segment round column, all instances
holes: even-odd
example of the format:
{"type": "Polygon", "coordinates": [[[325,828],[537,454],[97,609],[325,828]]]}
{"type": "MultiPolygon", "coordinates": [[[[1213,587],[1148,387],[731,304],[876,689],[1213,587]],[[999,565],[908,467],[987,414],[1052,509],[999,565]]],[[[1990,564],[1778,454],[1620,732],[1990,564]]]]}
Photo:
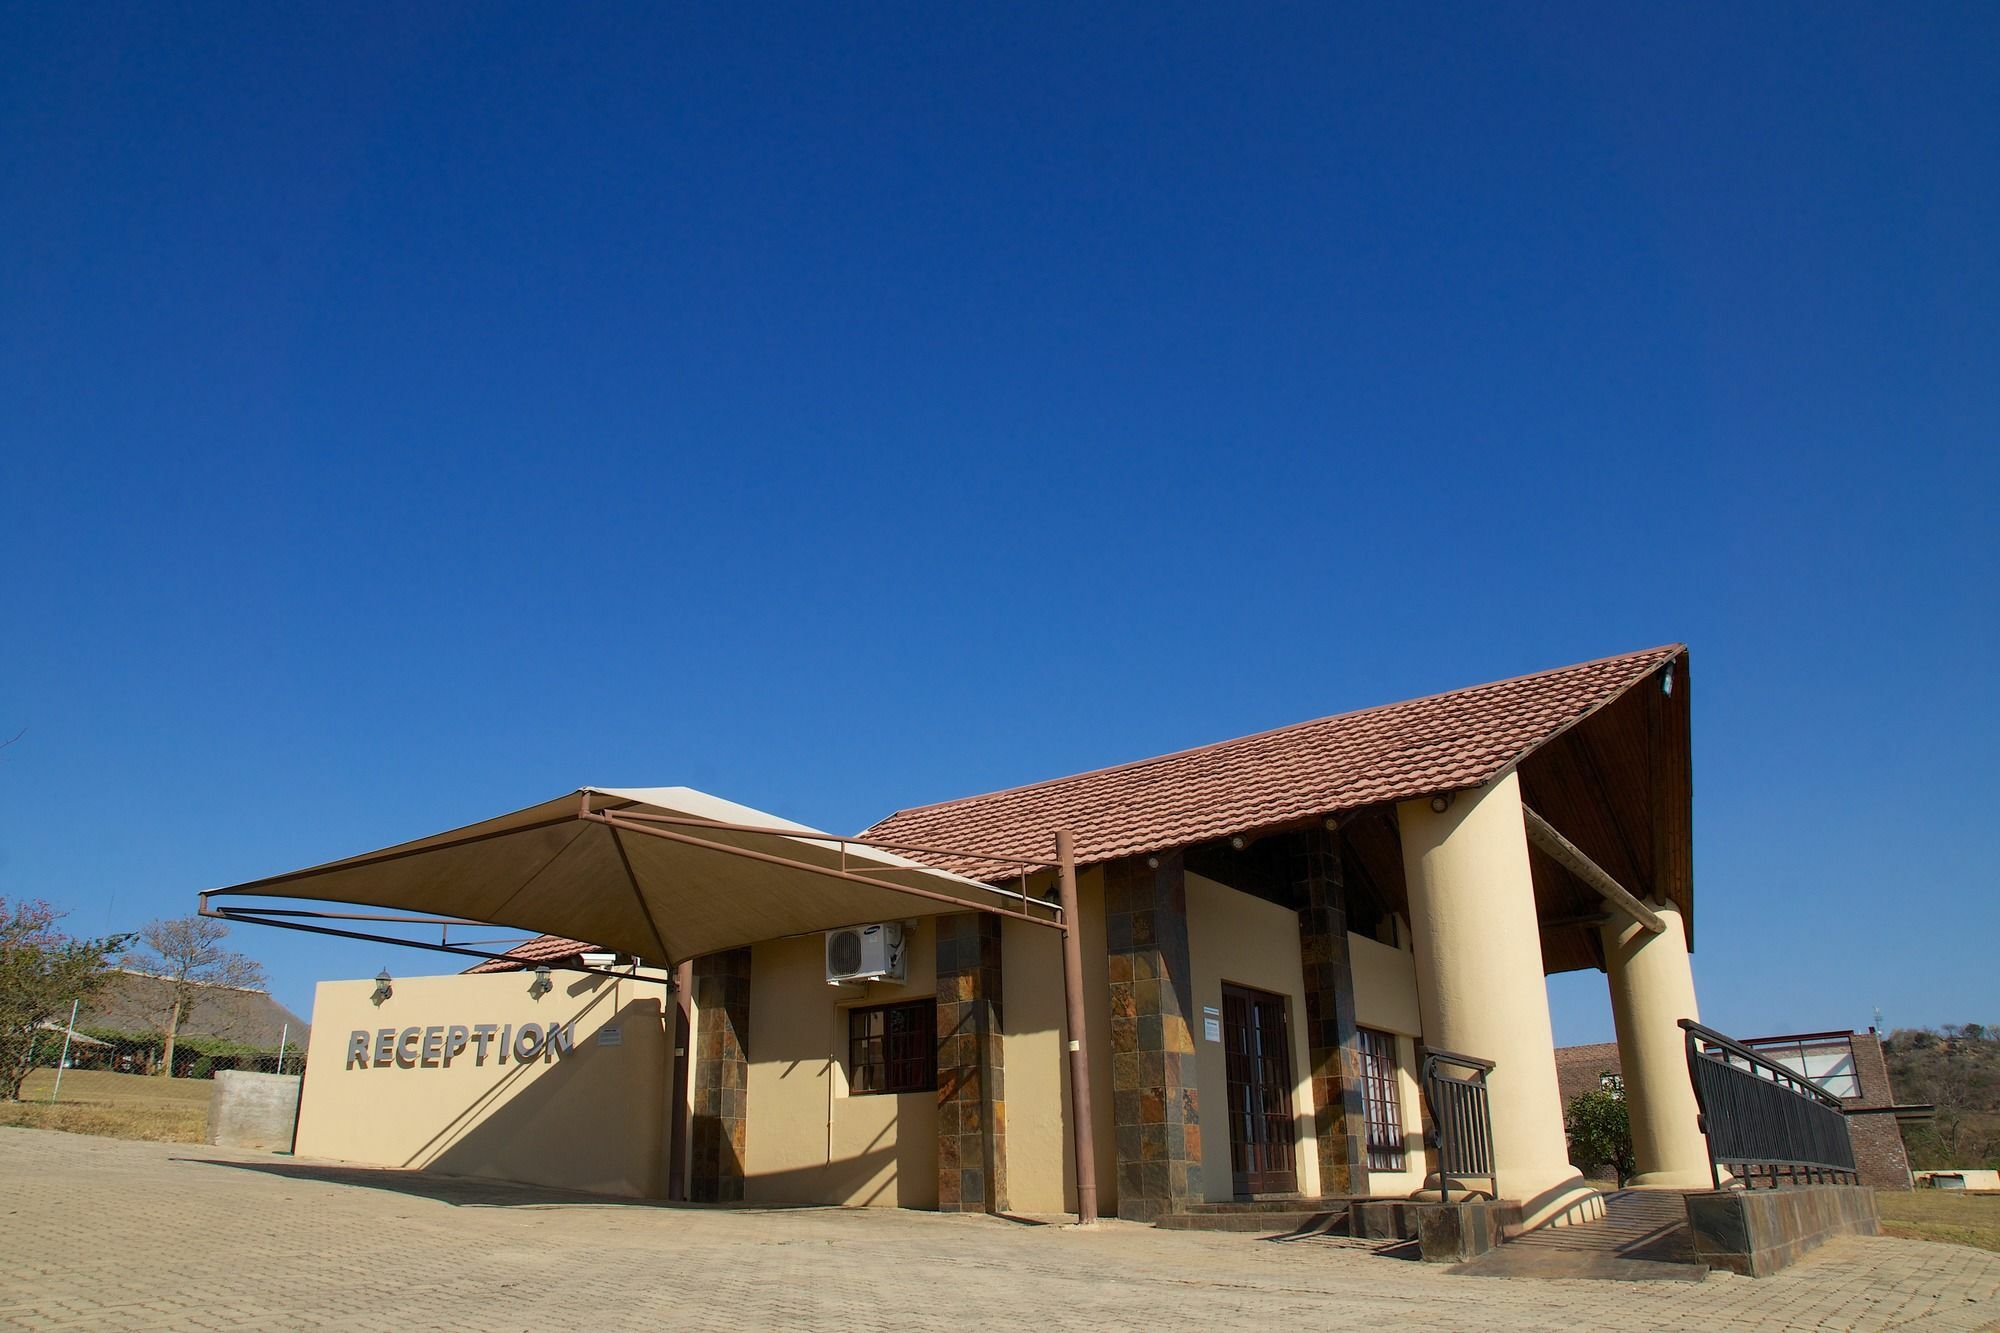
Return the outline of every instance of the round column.
{"type": "Polygon", "coordinates": [[[1579,1221],[1602,1215],[1601,1201],[1568,1160],[1543,962],[1518,780],[1511,772],[1480,789],[1458,793],[1442,813],[1425,799],[1398,805],[1425,1044],[1494,1061],[1489,1097],[1500,1196],[1524,1204],[1530,1226],[1551,1219],[1579,1221]]]}
{"type": "Polygon", "coordinates": [[[1682,915],[1671,903],[1650,902],[1667,926],[1658,935],[1620,916],[1601,928],[1610,996],[1626,1103],[1630,1118],[1637,1175],[1627,1184],[1636,1188],[1697,1189],[1712,1186],[1706,1141],[1698,1127],[1698,1110],[1686,1064],[1684,1035],[1677,1020],[1699,1020],[1682,915]]]}

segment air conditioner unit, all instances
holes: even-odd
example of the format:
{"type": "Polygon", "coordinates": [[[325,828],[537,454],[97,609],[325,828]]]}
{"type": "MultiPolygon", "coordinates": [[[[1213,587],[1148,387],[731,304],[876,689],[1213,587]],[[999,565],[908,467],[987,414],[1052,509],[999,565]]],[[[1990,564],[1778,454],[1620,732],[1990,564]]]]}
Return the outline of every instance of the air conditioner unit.
{"type": "Polygon", "coordinates": [[[879,923],[830,931],[825,934],[826,982],[831,985],[885,981],[901,984],[906,981],[905,935],[902,923],[879,923]]]}

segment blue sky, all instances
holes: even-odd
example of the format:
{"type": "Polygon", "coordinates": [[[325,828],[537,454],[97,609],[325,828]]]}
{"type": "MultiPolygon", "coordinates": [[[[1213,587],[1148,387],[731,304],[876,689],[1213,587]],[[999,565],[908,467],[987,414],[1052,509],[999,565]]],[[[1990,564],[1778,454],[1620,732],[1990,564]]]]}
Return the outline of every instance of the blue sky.
{"type": "MultiPolygon", "coordinates": [[[[1994,1019],[1996,443],[2000,443],[2000,105],[1993,6],[1426,7],[1412,14],[1295,7],[691,8],[8,6],[0,14],[0,732],[27,731],[0,759],[0,894],[51,897],[91,932],[192,909],[195,892],[451,826],[587,784],[688,784],[837,829],[896,808],[1157,753],[1322,714],[1673,640],[1693,646],[1699,983],[1707,1020],[1739,1033],[1994,1019]]],[[[315,978],[435,968],[430,956],[243,931],[283,1000],[304,1012],[315,978]]],[[[1560,1039],[1609,1039],[1601,976],[1552,983],[1560,1039]]]]}

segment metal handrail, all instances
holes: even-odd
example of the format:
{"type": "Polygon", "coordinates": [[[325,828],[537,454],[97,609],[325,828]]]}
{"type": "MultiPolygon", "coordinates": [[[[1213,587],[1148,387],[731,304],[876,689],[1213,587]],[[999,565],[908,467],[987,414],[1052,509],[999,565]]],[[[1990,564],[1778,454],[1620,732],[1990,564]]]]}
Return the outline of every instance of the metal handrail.
{"type": "Polygon", "coordinates": [[[1490,1198],[1498,1199],[1497,1170],[1493,1146],[1488,1076],[1496,1067],[1496,1062],[1440,1049],[1427,1049],[1422,1067],[1420,1088],[1433,1123],[1433,1133],[1437,1144],[1440,1202],[1448,1202],[1450,1183],[1453,1179],[1482,1178],[1488,1181],[1490,1198]],[[1448,1065],[1471,1071],[1464,1075],[1446,1074],[1440,1067],[1448,1065]]]}
{"type": "Polygon", "coordinates": [[[1714,1187],[1721,1189],[1721,1171],[1726,1165],[1750,1188],[1761,1173],[1775,1189],[1782,1173],[1788,1183],[1814,1183],[1831,1178],[1859,1184],[1850,1130],[1841,1101],[1804,1075],[1713,1029],[1682,1018],[1688,1067],[1699,1112],[1699,1127],[1706,1137],[1714,1187]]]}

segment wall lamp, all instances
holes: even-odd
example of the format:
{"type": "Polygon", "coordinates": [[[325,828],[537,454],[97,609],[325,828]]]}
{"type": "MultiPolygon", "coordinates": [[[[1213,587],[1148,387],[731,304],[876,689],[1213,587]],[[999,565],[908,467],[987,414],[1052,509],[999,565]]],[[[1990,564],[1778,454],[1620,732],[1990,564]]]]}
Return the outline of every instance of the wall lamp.
{"type": "Polygon", "coordinates": [[[385,967],[375,978],[375,987],[371,997],[373,1003],[378,1007],[389,999],[393,995],[392,977],[385,967]]]}
{"type": "Polygon", "coordinates": [[[535,970],[534,979],[528,991],[531,998],[539,999],[543,995],[553,989],[553,983],[551,977],[551,969],[545,964],[538,966],[535,970]]]}
{"type": "Polygon", "coordinates": [[[1666,666],[1662,678],[1662,686],[1663,694],[1671,696],[1674,686],[1674,664],[1670,661],[1666,666]]]}
{"type": "Polygon", "coordinates": [[[1431,797],[1429,804],[1434,813],[1442,814],[1449,810],[1454,800],[1454,794],[1446,793],[1431,797]]]}

